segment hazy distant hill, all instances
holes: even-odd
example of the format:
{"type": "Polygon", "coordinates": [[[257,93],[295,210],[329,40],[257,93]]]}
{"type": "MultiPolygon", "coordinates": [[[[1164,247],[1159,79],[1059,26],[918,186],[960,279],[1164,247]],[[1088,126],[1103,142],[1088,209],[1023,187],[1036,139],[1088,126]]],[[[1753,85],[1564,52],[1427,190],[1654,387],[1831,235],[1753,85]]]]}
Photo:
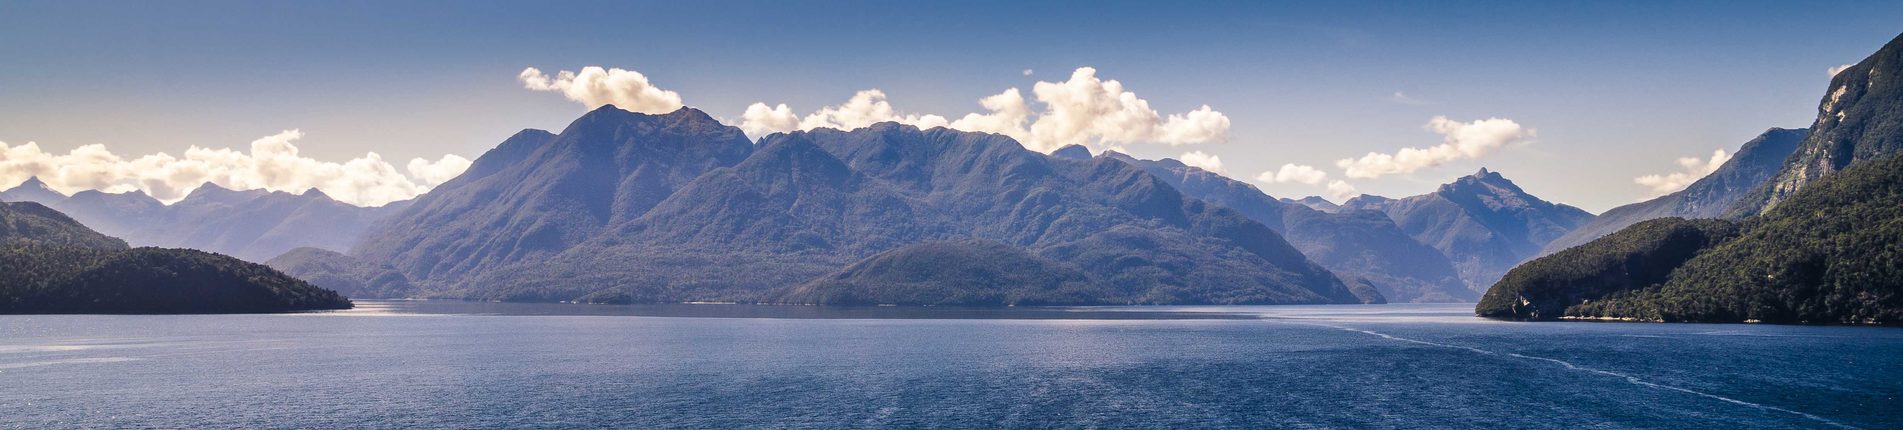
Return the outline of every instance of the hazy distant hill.
{"type": "Polygon", "coordinates": [[[34,244],[41,245],[114,250],[128,248],[127,244],[122,240],[101,234],[86,227],[57,211],[35,202],[0,202],[0,245],[11,246],[34,244]]]}
{"type": "Polygon", "coordinates": [[[1378,210],[1387,214],[1407,234],[1440,251],[1451,260],[1462,278],[1474,291],[1483,291],[1516,265],[1536,255],[1546,244],[1591,220],[1593,215],[1575,207],[1548,202],[1528,193],[1498,173],[1482,169],[1475,174],[1459,178],[1429,194],[1397,199],[1363,195],[1341,205],[1345,209],[1378,210]]]}
{"type": "Polygon", "coordinates": [[[371,263],[339,253],[323,249],[305,247],[297,248],[269,260],[265,264],[286,274],[309,282],[320,287],[333,290],[352,298],[403,298],[415,293],[416,289],[410,280],[388,265],[371,263]]]}
{"type": "Polygon", "coordinates": [[[1549,254],[1585,243],[1645,220],[1669,217],[1694,218],[1717,218],[1723,216],[1725,211],[1775,175],[1807,134],[1807,130],[1772,128],[1740,147],[1734,156],[1715,171],[1693,183],[1683,190],[1638,203],[1621,206],[1608,210],[1584,225],[1548,244],[1541,254],[1549,254]]]}
{"type": "Polygon", "coordinates": [[[1273,198],[1252,185],[1168,159],[1155,161],[1139,160],[1113,152],[1105,155],[1138,165],[1188,195],[1231,208],[1275,230],[1312,260],[1335,272],[1349,282],[1359,281],[1375,288],[1387,302],[1469,302],[1478,298],[1478,293],[1466,287],[1447,258],[1436,250],[1421,243],[1405,233],[1381,212],[1354,210],[1331,213],[1273,198]]]}
{"type": "Polygon", "coordinates": [[[1320,211],[1333,213],[1341,210],[1340,205],[1318,196],[1310,196],[1300,199],[1294,199],[1284,198],[1280,199],[1283,203],[1298,204],[1320,211]]]}
{"type": "Polygon", "coordinates": [[[0,192],[0,201],[15,202],[35,202],[49,207],[65,200],[67,196],[53,190],[37,177],[31,177],[15,187],[0,192]]]}
{"type": "MultiPolygon", "coordinates": [[[[554,138],[513,139],[476,162],[493,168],[448,182],[380,226],[353,254],[367,261],[386,261],[440,295],[507,300],[625,302],[767,299],[770,291],[800,285],[886,251],[926,242],[981,240],[1003,244],[1052,263],[1075,267],[1102,293],[1087,303],[1351,303],[1360,301],[1328,271],[1308,261],[1271,230],[1231,210],[1183,196],[1157,178],[1121,161],[1040,155],[1003,136],[883,123],[854,131],[818,130],[769,136],[756,148],[739,131],[689,107],[666,115],[637,114],[607,106],[583,116],[554,138]]],[[[885,297],[889,292],[870,291],[865,297],[885,297]]],[[[982,287],[940,284],[941,289],[982,287]]],[[[865,274],[870,280],[895,274],[865,274]]]]}
{"type": "Polygon", "coordinates": [[[207,182],[183,199],[169,206],[141,192],[115,194],[89,190],[68,197],[48,189],[35,178],[0,194],[0,200],[14,200],[8,197],[21,196],[20,200],[43,202],[104,233],[125,239],[133,245],[197,249],[230,255],[254,262],[261,262],[297,247],[314,247],[333,250],[348,250],[371,223],[408,205],[407,201],[371,208],[359,207],[336,201],[316,189],[297,194],[259,190],[233,191],[207,182]]]}
{"type": "Polygon", "coordinates": [[[128,249],[124,242],[101,234],[48,207],[32,202],[0,203],[0,313],[237,313],[349,308],[350,302],[335,292],[315,287],[266,267],[224,256],[191,250],[148,248],[128,249]]]}

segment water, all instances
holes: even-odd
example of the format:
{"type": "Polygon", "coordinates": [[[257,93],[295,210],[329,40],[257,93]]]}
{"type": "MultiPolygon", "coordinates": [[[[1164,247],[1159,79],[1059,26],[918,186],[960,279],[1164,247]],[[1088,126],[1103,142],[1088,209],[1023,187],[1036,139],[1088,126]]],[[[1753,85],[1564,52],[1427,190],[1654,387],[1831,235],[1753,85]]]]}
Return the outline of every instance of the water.
{"type": "Polygon", "coordinates": [[[779,307],[715,305],[612,306],[360,301],[360,310],[313,314],[212,316],[0,316],[0,428],[517,428],[521,427],[710,428],[1185,428],[1903,428],[1903,330],[1890,328],[1586,323],[1506,323],[1471,318],[1467,306],[1419,305],[958,310],[954,309],[779,307]]]}

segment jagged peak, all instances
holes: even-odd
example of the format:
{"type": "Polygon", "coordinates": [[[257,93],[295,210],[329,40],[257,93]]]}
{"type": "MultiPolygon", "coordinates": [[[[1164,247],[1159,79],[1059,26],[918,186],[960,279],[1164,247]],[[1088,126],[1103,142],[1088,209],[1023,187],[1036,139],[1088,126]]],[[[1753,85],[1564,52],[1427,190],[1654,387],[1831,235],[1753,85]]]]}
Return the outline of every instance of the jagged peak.
{"type": "Polygon", "coordinates": [[[1454,182],[1442,185],[1438,191],[1443,192],[1453,192],[1472,185],[1480,185],[1492,188],[1501,188],[1517,194],[1525,194],[1525,192],[1512,181],[1496,171],[1492,171],[1483,167],[1473,174],[1456,179],[1454,182]]]}
{"type": "Polygon", "coordinates": [[[43,189],[50,189],[50,187],[36,175],[30,177],[15,187],[18,188],[27,188],[27,187],[43,189]]]}
{"type": "Polygon", "coordinates": [[[300,195],[307,198],[320,198],[326,200],[332,200],[332,198],[316,187],[312,187],[302,192],[300,195]]]}

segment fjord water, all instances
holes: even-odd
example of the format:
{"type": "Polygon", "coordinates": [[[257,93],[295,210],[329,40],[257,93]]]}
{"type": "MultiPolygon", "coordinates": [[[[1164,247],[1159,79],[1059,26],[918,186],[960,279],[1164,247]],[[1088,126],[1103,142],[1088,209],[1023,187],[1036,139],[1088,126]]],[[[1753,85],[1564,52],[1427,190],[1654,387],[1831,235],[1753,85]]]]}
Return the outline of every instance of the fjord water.
{"type": "Polygon", "coordinates": [[[1082,427],[1373,428],[1894,428],[1903,426],[1903,331],[1890,328],[1687,324],[1515,323],[1475,319],[1465,305],[1035,309],[843,308],[711,305],[611,306],[419,302],[361,302],[357,310],[307,314],[170,316],[0,316],[0,428],[401,428],[430,427],[811,428],[816,427],[1077,428],[1082,427]]]}

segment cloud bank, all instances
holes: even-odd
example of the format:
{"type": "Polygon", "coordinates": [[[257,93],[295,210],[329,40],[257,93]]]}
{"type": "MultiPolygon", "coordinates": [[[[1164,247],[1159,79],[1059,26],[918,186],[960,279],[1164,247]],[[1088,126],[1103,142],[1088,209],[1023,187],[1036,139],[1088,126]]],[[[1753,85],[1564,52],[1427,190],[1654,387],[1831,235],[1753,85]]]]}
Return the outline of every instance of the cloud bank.
{"type": "Polygon", "coordinates": [[[679,93],[655,87],[644,74],[631,70],[591,66],[582,68],[580,72],[562,70],[552,77],[533,67],[528,67],[518,74],[518,79],[526,89],[561,93],[567,99],[581,103],[591,109],[606,104],[612,104],[624,110],[653,114],[661,114],[671,112],[684,106],[679,93]]]}
{"type": "Polygon", "coordinates": [[[1343,169],[1345,176],[1352,178],[1370,179],[1393,174],[1404,174],[1458,160],[1479,158],[1506,146],[1528,141],[1535,136],[1535,132],[1509,119],[1493,118],[1468,122],[1457,122],[1442,116],[1433,117],[1423,128],[1443,136],[1442,144],[1424,148],[1404,148],[1392,154],[1375,153],[1371,152],[1359,158],[1337,160],[1337,166],[1343,169]]]}
{"type": "Polygon", "coordinates": [[[1662,175],[1654,174],[1634,178],[1635,183],[1649,188],[1651,193],[1647,198],[1655,197],[1684,189],[1697,180],[1715,171],[1730,159],[1731,155],[1721,148],[1714,151],[1709,159],[1703,160],[1696,157],[1683,157],[1676,160],[1681,170],[1677,172],[1662,175]]]}
{"type": "Polygon", "coordinates": [[[37,176],[55,190],[69,194],[88,189],[114,193],[141,191],[165,203],[175,202],[206,182],[237,190],[261,189],[298,193],[315,187],[336,200],[356,205],[375,206],[414,197],[459,174],[470,165],[470,160],[450,154],[434,161],[419,158],[408,161],[405,175],[375,152],[339,163],[322,161],[302,156],[294,142],[304,137],[300,130],[288,130],[250,142],[249,153],[226,148],[214,149],[192,146],[177,157],[165,152],[126,158],[99,144],[80,146],[64,154],[48,153],[32,142],[13,147],[0,141],[0,184],[16,184],[37,176]]]}
{"type": "Polygon", "coordinates": [[[967,131],[998,133],[1012,137],[1034,151],[1049,152],[1070,144],[1078,144],[1098,149],[1120,145],[1153,143],[1171,146],[1221,142],[1227,139],[1230,121],[1226,116],[1206,105],[1185,113],[1164,115],[1151,108],[1148,101],[1125,89],[1119,81],[1098,79],[1094,67],[1077,68],[1064,82],[1037,82],[1032,89],[1035,106],[1016,87],[978,100],[985,112],[967,114],[954,121],[939,115],[903,113],[893,108],[882,91],[874,89],[860,91],[843,104],[825,107],[804,116],[798,116],[786,105],[752,104],[742,116],[742,129],[756,137],[769,133],[820,128],[852,129],[884,121],[894,121],[926,128],[941,126],[967,131]]]}

